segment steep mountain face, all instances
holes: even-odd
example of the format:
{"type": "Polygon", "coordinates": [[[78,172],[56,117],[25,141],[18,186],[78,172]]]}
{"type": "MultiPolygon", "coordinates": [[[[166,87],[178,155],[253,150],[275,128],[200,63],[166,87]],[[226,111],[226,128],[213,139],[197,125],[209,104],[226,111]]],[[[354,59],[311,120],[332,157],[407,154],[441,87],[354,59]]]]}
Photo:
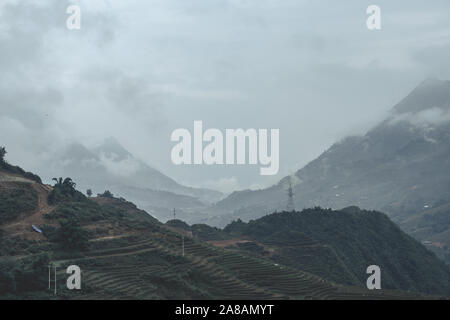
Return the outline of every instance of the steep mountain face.
{"type": "Polygon", "coordinates": [[[422,243],[444,260],[450,264],[450,202],[442,205],[426,209],[405,219],[401,225],[404,230],[416,238],[422,240],[422,243]]]}
{"type": "Polygon", "coordinates": [[[427,79],[421,83],[418,87],[399,103],[394,107],[394,111],[398,113],[409,113],[413,112],[415,113],[427,110],[434,107],[440,108],[444,110],[450,110],[450,102],[449,98],[450,94],[450,81],[443,81],[436,79],[427,79]]]}
{"type": "Polygon", "coordinates": [[[389,117],[363,136],[350,137],[334,145],[316,159],[290,177],[283,178],[278,184],[266,190],[237,192],[214,205],[219,215],[207,222],[221,226],[236,218],[247,220],[259,217],[272,210],[285,209],[287,201],[287,186],[289,179],[293,182],[294,198],[297,209],[315,206],[338,208],[354,205],[364,208],[384,211],[395,221],[402,225],[408,218],[421,212],[450,202],[450,81],[426,80],[393,108],[389,117]]]}
{"type": "Polygon", "coordinates": [[[109,138],[101,145],[91,150],[80,144],[73,144],[68,147],[60,159],[57,159],[51,163],[45,175],[50,177],[57,176],[69,176],[75,181],[80,189],[85,190],[89,188],[95,192],[100,193],[107,189],[116,195],[130,199],[149,211],[162,220],[166,220],[173,215],[173,207],[184,211],[188,217],[193,212],[205,207],[205,203],[216,201],[222,197],[221,193],[213,190],[187,187],[180,184],[136,158],[125,149],[113,138],[109,138]]]}

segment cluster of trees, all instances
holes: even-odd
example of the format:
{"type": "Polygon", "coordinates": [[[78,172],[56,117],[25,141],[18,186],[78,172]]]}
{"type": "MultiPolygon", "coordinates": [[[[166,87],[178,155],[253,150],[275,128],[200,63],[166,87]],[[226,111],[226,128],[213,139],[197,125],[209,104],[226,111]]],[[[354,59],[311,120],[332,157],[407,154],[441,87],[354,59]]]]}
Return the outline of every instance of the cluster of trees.
{"type": "Polygon", "coordinates": [[[80,201],[85,199],[83,194],[76,190],[76,183],[72,179],[68,177],[64,179],[62,177],[58,178],[54,178],[51,180],[56,181],[52,191],[48,196],[48,200],[50,204],[55,204],[64,200],[80,201]]]}
{"type": "Polygon", "coordinates": [[[127,202],[125,198],[121,197],[117,198],[115,198],[114,194],[108,190],[106,190],[101,194],[97,194],[98,197],[102,197],[106,198],[117,199],[122,202],[127,202]]]}
{"type": "Polygon", "coordinates": [[[60,219],[60,228],[56,228],[49,226],[43,226],[44,235],[51,241],[58,244],[61,249],[68,251],[80,251],[84,250],[88,248],[89,232],[82,228],[80,224],[76,219],[72,218],[66,219],[60,219]]]}
{"type": "MultiPolygon", "coordinates": [[[[98,197],[110,198],[114,198],[114,194],[108,190],[106,190],[102,193],[98,193],[97,196],[98,197]]],[[[93,193],[92,189],[87,189],[86,193],[88,197],[90,197],[94,194],[93,193]]],[[[127,201],[122,197],[120,197],[119,200],[123,202],[127,201]]]]}
{"type": "Polygon", "coordinates": [[[59,178],[54,178],[51,180],[56,182],[55,183],[54,188],[59,188],[63,193],[68,194],[73,194],[76,190],[76,184],[72,179],[68,177],[63,180],[63,178],[61,177],[59,178]]]}
{"type": "Polygon", "coordinates": [[[16,186],[5,189],[0,192],[0,225],[9,221],[11,221],[19,217],[20,213],[26,212],[30,213],[37,209],[38,203],[38,195],[31,185],[26,183],[16,183],[16,186]]]}
{"type": "MultiPolygon", "coordinates": [[[[57,178],[54,178],[51,180],[56,181],[52,191],[48,196],[48,200],[50,204],[55,204],[64,200],[73,201],[81,201],[87,198],[80,192],[76,190],[76,183],[72,179],[68,177],[64,179],[61,177],[57,178]]],[[[106,190],[102,193],[97,194],[98,197],[110,198],[114,198],[114,194],[108,190],[106,190]]],[[[87,189],[86,194],[89,198],[93,195],[92,189],[87,189]]],[[[123,197],[118,199],[122,201],[126,201],[123,197]]]]}
{"type": "Polygon", "coordinates": [[[105,190],[104,193],[100,194],[98,194],[98,198],[99,197],[114,198],[114,196],[109,190],[105,190]]]}
{"type": "Polygon", "coordinates": [[[4,162],[5,161],[4,158],[7,152],[6,151],[5,147],[0,147],[0,162],[4,162]]]}
{"type": "MultiPolygon", "coordinates": [[[[109,190],[106,190],[102,193],[97,194],[98,197],[113,198],[114,198],[113,192],[112,194],[109,190]]],[[[92,189],[87,189],[86,193],[88,197],[91,197],[93,194],[92,189]]]]}
{"type": "MultiPolygon", "coordinates": [[[[36,294],[44,296],[47,282],[46,275],[43,271],[47,269],[48,264],[50,260],[50,256],[47,252],[33,257],[19,261],[16,261],[11,258],[4,259],[0,263],[0,299],[16,299],[24,293],[35,292],[36,294]]],[[[34,297],[39,298],[39,296],[34,297]]]]}

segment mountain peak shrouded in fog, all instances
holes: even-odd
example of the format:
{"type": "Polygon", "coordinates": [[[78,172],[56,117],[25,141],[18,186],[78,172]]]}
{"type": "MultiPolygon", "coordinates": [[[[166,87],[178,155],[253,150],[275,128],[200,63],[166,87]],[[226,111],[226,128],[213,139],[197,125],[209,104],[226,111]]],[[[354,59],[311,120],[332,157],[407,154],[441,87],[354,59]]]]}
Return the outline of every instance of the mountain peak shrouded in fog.
{"type": "Polygon", "coordinates": [[[74,142],[65,147],[61,157],[63,160],[78,161],[101,161],[101,159],[106,158],[116,162],[119,162],[129,158],[133,158],[133,155],[126,150],[114,137],[109,137],[104,140],[101,144],[93,148],[89,148],[82,144],[78,142],[74,142]]]}
{"type": "Polygon", "coordinates": [[[393,109],[394,112],[399,114],[404,113],[416,113],[433,108],[439,108],[443,110],[450,110],[450,81],[444,81],[433,78],[428,78],[421,83],[407,96],[396,105],[393,109]]]}
{"type": "Polygon", "coordinates": [[[94,148],[90,148],[80,143],[75,142],[68,145],[59,157],[55,157],[49,165],[49,169],[43,174],[49,179],[54,176],[67,176],[72,178],[81,190],[91,189],[95,192],[111,191],[115,195],[131,200],[141,207],[151,212],[160,219],[165,220],[171,216],[175,206],[187,221],[192,211],[196,212],[207,204],[222,199],[222,194],[214,190],[189,187],[181,184],[133,155],[114,137],[108,137],[101,144],[94,148]]]}
{"type": "Polygon", "coordinates": [[[63,160],[74,161],[80,161],[93,160],[98,161],[99,159],[97,155],[83,145],[75,142],[68,145],[65,149],[61,156],[62,161],[63,160]]]}
{"type": "MultiPolygon", "coordinates": [[[[295,205],[297,209],[318,206],[337,209],[355,205],[362,208],[379,210],[385,212],[401,226],[407,226],[409,231],[420,240],[450,244],[449,230],[450,184],[450,100],[450,81],[427,79],[418,86],[393,108],[393,114],[361,136],[351,136],[334,144],[317,158],[295,173],[296,182],[293,186],[295,205]],[[427,210],[434,210],[431,215],[427,210]]],[[[250,192],[236,192],[219,202],[214,209],[221,214],[206,223],[222,226],[234,219],[250,220],[260,217],[268,212],[285,208],[288,199],[285,190],[285,177],[280,183],[269,188],[250,192]]],[[[450,262],[450,253],[440,251],[439,254],[450,262]]]]}
{"type": "Polygon", "coordinates": [[[98,155],[103,155],[107,157],[108,158],[113,159],[117,161],[121,161],[128,158],[131,158],[132,156],[117,140],[116,138],[112,137],[107,137],[101,145],[93,149],[94,152],[98,155]]]}

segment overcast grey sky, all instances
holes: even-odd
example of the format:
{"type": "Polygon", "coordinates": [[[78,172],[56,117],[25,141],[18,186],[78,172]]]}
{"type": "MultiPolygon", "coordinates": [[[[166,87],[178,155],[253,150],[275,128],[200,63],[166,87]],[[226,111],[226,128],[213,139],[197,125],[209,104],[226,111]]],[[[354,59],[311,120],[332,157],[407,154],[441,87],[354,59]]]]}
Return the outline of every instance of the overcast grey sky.
{"type": "Polygon", "coordinates": [[[450,2],[446,0],[424,1],[407,1],[203,0],[119,0],[77,1],[49,0],[45,1],[1,0],[0,8],[0,145],[7,146],[9,161],[39,173],[49,157],[70,142],[78,141],[90,147],[100,143],[105,137],[114,136],[133,154],[181,183],[218,188],[223,191],[268,185],[300,168],[344,136],[364,132],[385,116],[388,110],[427,76],[450,80],[450,2]],[[259,176],[259,166],[174,166],[170,159],[170,133],[180,126],[192,130],[193,120],[203,120],[205,128],[280,128],[280,169],[278,177],[259,176]],[[366,27],[366,7],[372,4],[381,6],[382,30],[370,32],[366,27]],[[68,30],[66,8],[70,4],[81,5],[81,30],[68,30]]]}

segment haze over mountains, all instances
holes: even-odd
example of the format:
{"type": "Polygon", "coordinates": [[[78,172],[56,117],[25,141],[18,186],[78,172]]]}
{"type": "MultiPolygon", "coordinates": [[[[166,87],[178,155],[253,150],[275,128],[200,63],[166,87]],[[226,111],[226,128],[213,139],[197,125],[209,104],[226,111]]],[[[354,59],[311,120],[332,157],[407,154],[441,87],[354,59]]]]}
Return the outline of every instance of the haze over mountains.
{"type": "Polygon", "coordinates": [[[101,193],[107,189],[117,196],[121,196],[132,201],[159,219],[165,221],[173,217],[173,208],[177,209],[180,218],[190,223],[203,223],[223,227],[237,218],[247,221],[286,207],[288,182],[293,183],[294,199],[296,209],[308,208],[316,206],[337,209],[355,205],[361,208],[385,212],[406,231],[425,242],[445,260],[450,261],[449,247],[450,243],[450,115],[450,81],[426,79],[392,109],[388,117],[362,136],[353,136],[336,143],[317,158],[291,176],[285,177],[277,184],[266,189],[237,191],[222,199],[223,195],[219,192],[207,189],[186,187],[134,157],[113,138],[108,138],[100,146],[90,149],[76,143],[68,146],[62,155],[53,159],[45,170],[38,173],[47,180],[53,177],[71,177],[77,184],[80,190],[92,189],[94,193],[101,193]]]}
{"type": "MultiPolygon", "coordinates": [[[[378,298],[361,291],[366,278],[365,267],[370,264],[380,265],[383,270],[385,288],[448,296],[449,268],[422,245],[403,232],[383,214],[369,210],[373,209],[386,212],[398,225],[449,263],[450,236],[450,81],[426,80],[392,109],[390,116],[361,137],[349,137],[336,144],[306,166],[266,190],[235,192],[223,200],[217,191],[185,187],[135,158],[112,137],[98,147],[89,149],[80,144],[70,145],[62,156],[50,162],[47,170],[55,176],[72,177],[83,191],[89,187],[98,194],[107,189],[115,194],[136,202],[143,211],[124,199],[103,196],[89,199],[74,190],[65,194],[64,183],[53,187],[42,185],[38,177],[3,162],[0,194],[3,198],[1,238],[3,242],[3,266],[0,270],[6,280],[10,256],[29,256],[35,249],[56,253],[58,266],[68,262],[55,243],[66,237],[58,237],[68,218],[80,222],[79,227],[89,234],[89,248],[80,249],[94,294],[90,299],[127,298],[233,297],[244,295],[248,297],[339,299],[344,298],[378,298]],[[182,296],[174,296],[166,282],[168,269],[171,277],[189,265],[194,267],[180,278],[180,283],[186,284],[182,296]],[[182,220],[204,222],[210,225],[228,226],[222,230],[203,224],[189,225],[176,219],[164,226],[151,216],[164,220],[172,218],[172,207],[177,208],[182,220]],[[296,211],[285,212],[289,183],[293,188],[296,211]],[[138,268],[152,277],[149,282],[130,275],[129,271],[138,268]],[[186,256],[180,253],[179,244],[180,234],[186,238],[186,256]],[[204,270],[212,271],[190,283],[192,274],[204,274],[204,270]],[[46,230],[43,235],[37,235],[30,225],[46,230]],[[38,240],[39,247],[27,247],[29,240],[38,240]],[[277,276],[278,281],[266,282],[268,274],[277,276]],[[322,209],[315,206],[328,207],[341,210],[322,209]],[[13,243],[18,243],[26,249],[20,249],[13,243]],[[232,278],[225,270],[233,270],[232,278]],[[107,259],[99,266],[98,259],[107,259]],[[104,290],[104,283],[113,286],[104,290]],[[134,281],[132,286],[125,286],[130,281],[134,281]],[[289,285],[295,281],[295,290],[289,285]],[[117,294],[113,288],[121,288],[117,294]]],[[[416,297],[408,292],[393,292],[381,291],[380,298],[416,297]]],[[[22,288],[17,296],[31,293],[22,288]]]]}
{"type": "Polygon", "coordinates": [[[48,172],[39,172],[43,176],[71,176],[82,190],[93,189],[94,193],[100,193],[107,189],[136,203],[159,219],[165,221],[173,217],[173,208],[177,208],[180,217],[190,223],[203,223],[223,227],[232,221],[239,218],[245,221],[257,218],[274,211],[286,209],[289,180],[293,185],[295,209],[319,206],[338,209],[354,205],[364,208],[385,212],[405,230],[419,239],[434,244],[432,248],[445,259],[449,260],[450,230],[449,213],[450,193],[450,81],[427,79],[419,85],[406,97],[393,107],[388,117],[362,136],[353,136],[336,143],[317,158],[291,176],[283,178],[278,184],[265,189],[254,191],[248,190],[234,192],[221,201],[223,195],[216,191],[184,186],[134,157],[113,138],[108,138],[98,147],[89,149],[80,144],[70,144],[62,156],[53,160],[48,167],[48,172]]]}
{"type": "Polygon", "coordinates": [[[101,193],[107,189],[117,196],[124,197],[133,201],[153,214],[160,219],[165,220],[173,216],[173,207],[181,211],[193,211],[206,206],[204,205],[218,200],[223,196],[220,192],[207,189],[187,187],[182,185],[136,158],[120,145],[116,139],[109,137],[100,146],[90,149],[78,143],[74,143],[68,146],[62,155],[52,160],[48,167],[41,175],[47,177],[71,177],[77,184],[80,190],[92,189],[94,194],[101,193]]]}
{"type": "MultiPolygon", "coordinates": [[[[295,207],[299,209],[316,206],[329,207],[337,209],[352,205],[367,209],[375,209],[385,212],[395,221],[401,225],[409,220],[409,231],[415,233],[423,224],[415,224],[408,219],[416,215],[416,223],[427,210],[444,206],[450,202],[450,81],[428,79],[423,82],[393,108],[389,117],[362,136],[349,137],[333,145],[316,159],[290,177],[285,177],[278,184],[264,190],[235,192],[210,209],[217,214],[204,222],[222,227],[237,217],[246,221],[259,217],[273,210],[285,209],[287,201],[287,187],[290,180],[293,184],[295,207]]],[[[439,224],[439,228],[428,226],[428,231],[419,235],[422,240],[439,241],[449,246],[449,211],[442,210],[440,216],[435,218],[435,224],[439,224]]]]}

